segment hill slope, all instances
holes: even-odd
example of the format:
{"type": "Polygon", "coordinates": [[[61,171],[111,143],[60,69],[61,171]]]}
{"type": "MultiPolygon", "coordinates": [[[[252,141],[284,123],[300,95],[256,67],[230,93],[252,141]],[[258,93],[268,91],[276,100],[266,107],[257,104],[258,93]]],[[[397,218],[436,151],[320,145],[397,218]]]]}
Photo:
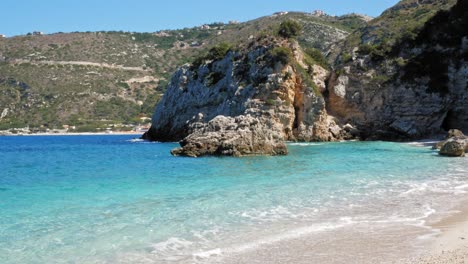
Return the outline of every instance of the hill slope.
{"type": "Polygon", "coordinates": [[[109,32],[65,33],[37,36],[19,36],[0,40],[0,129],[29,126],[34,127],[60,127],[65,124],[78,126],[82,130],[92,130],[98,127],[104,128],[109,124],[122,122],[129,123],[138,122],[140,116],[149,116],[165,90],[168,79],[178,66],[191,61],[214,45],[225,42],[240,44],[262,34],[266,34],[286,19],[298,20],[304,27],[304,33],[298,41],[304,46],[316,48],[325,54],[329,52],[339,40],[343,39],[352,31],[367,24],[360,16],[354,15],[339,17],[318,17],[303,13],[289,13],[282,15],[275,15],[237,24],[216,23],[199,27],[148,33],[109,32]]]}

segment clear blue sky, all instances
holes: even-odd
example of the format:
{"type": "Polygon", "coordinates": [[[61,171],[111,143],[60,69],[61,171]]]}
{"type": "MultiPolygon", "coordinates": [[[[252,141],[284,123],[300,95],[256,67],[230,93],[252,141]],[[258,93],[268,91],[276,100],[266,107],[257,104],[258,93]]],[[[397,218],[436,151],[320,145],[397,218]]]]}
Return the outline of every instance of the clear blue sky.
{"type": "Polygon", "coordinates": [[[271,14],[278,11],[300,11],[309,12],[319,8],[330,14],[340,15],[353,12],[376,16],[399,1],[397,0],[246,0],[217,1],[213,0],[169,0],[165,1],[153,0],[0,0],[0,33],[8,36],[24,34],[33,31],[43,31],[47,33],[81,31],[118,30],[144,32],[152,32],[163,29],[172,29],[196,26],[201,24],[221,21],[226,22],[230,20],[246,21],[252,19],[271,14]]]}

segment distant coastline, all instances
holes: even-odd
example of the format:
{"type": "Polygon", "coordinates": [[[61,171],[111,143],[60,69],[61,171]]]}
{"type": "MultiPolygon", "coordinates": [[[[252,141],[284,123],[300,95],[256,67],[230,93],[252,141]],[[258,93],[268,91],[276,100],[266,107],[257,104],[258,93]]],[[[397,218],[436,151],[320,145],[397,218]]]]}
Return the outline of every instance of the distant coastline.
{"type": "Polygon", "coordinates": [[[80,132],[74,133],[76,132],[56,133],[37,133],[17,134],[0,134],[0,136],[91,136],[98,135],[102,136],[104,135],[108,136],[119,135],[142,135],[142,132],[132,131],[127,131],[129,132],[123,131],[120,131],[116,132],[111,132],[113,133],[105,132],[80,132]]]}

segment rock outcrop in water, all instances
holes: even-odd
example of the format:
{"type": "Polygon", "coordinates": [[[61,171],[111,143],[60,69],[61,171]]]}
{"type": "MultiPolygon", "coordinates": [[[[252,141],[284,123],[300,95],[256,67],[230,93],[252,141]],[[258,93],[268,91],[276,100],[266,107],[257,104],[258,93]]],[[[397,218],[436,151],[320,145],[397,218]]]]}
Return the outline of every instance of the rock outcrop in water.
{"type": "Polygon", "coordinates": [[[449,131],[447,136],[445,140],[440,142],[436,144],[435,148],[439,149],[439,154],[444,156],[459,157],[464,157],[466,152],[468,152],[468,138],[461,131],[456,129],[453,129],[449,131]]]}
{"type": "Polygon", "coordinates": [[[157,106],[153,119],[153,125],[143,138],[159,141],[181,141],[182,148],[173,151],[173,155],[199,156],[204,155],[278,155],[288,153],[283,141],[332,141],[350,137],[349,133],[341,128],[333,117],[329,116],[325,108],[325,101],[319,90],[324,84],[329,72],[323,68],[305,61],[305,56],[297,42],[276,38],[263,38],[249,44],[251,47],[241,47],[239,51],[229,51],[221,59],[205,61],[198,66],[184,66],[175,73],[162,100],[157,106]]]}
{"type": "Polygon", "coordinates": [[[439,152],[439,154],[445,156],[460,157],[464,157],[466,152],[467,148],[466,140],[462,139],[454,139],[445,143],[442,147],[439,152]]]}
{"type": "Polygon", "coordinates": [[[287,149],[285,144],[282,139],[281,131],[281,127],[275,127],[278,125],[269,119],[263,118],[256,118],[250,115],[242,115],[234,117],[218,116],[207,123],[199,122],[191,124],[195,131],[180,142],[181,148],[172,150],[171,153],[176,156],[184,156],[195,157],[207,155],[221,155],[234,156],[257,155],[283,155],[287,154],[287,149]]]}

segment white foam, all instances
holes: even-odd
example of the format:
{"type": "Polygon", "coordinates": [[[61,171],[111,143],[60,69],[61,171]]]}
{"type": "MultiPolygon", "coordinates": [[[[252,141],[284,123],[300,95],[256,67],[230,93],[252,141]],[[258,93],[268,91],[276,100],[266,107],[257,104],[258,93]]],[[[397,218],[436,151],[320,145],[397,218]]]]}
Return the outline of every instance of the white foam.
{"type": "Polygon", "coordinates": [[[215,248],[217,249],[207,250],[209,251],[204,251],[196,253],[193,254],[193,257],[197,259],[206,259],[208,258],[222,255],[222,252],[220,248],[215,248]]]}
{"type": "Polygon", "coordinates": [[[443,232],[439,229],[433,228],[431,230],[432,232],[427,234],[421,235],[416,238],[419,240],[428,240],[432,239],[437,236],[441,234],[443,232]]]}
{"type": "Polygon", "coordinates": [[[322,223],[295,229],[276,235],[274,235],[250,242],[225,248],[218,248],[200,252],[194,253],[193,256],[195,258],[207,258],[217,256],[221,256],[225,254],[236,254],[254,250],[263,246],[268,245],[274,244],[283,241],[288,240],[295,239],[311,234],[321,232],[329,231],[348,226],[354,223],[351,219],[347,217],[343,217],[340,222],[334,223],[322,223]]]}
{"type": "Polygon", "coordinates": [[[404,143],[404,144],[412,146],[421,147],[433,148],[431,147],[440,141],[438,140],[421,140],[419,141],[408,142],[404,143]]]}
{"type": "Polygon", "coordinates": [[[467,189],[468,188],[468,184],[462,184],[464,185],[456,186],[454,189],[460,190],[461,189],[467,189]]]}
{"type": "Polygon", "coordinates": [[[288,145],[295,146],[316,146],[325,145],[322,143],[288,143],[288,145]]]}
{"type": "Polygon", "coordinates": [[[129,142],[145,142],[145,140],[139,138],[136,138],[127,140],[125,141],[129,142]]]}
{"type": "Polygon", "coordinates": [[[464,184],[457,186],[455,185],[461,183],[453,179],[451,181],[443,180],[435,181],[431,181],[423,183],[412,183],[406,184],[411,187],[406,191],[399,194],[400,197],[406,197],[412,195],[421,195],[429,193],[440,194],[449,194],[458,195],[468,193],[463,189],[468,189],[468,184],[464,184]]]}
{"type": "Polygon", "coordinates": [[[296,219],[301,218],[307,215],[304,213],[294,213],[286,207],[281,206],[277,206],[267,210],[256,210],[254,209],[237,213],[229,213],[232,215],[237,215],[241,217],[246,218],[258,222],[270,222],[282,219],[296,219]]]}
{"type": "Polygon", "coordinates": [[[191,242],[180,238],[175,237],[171,237],[165,241],[154,244],[151,247],[151,251],[154,253],[169,252],[180,251],[187,248],[194,243],[191,242]]]}

